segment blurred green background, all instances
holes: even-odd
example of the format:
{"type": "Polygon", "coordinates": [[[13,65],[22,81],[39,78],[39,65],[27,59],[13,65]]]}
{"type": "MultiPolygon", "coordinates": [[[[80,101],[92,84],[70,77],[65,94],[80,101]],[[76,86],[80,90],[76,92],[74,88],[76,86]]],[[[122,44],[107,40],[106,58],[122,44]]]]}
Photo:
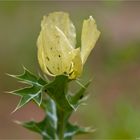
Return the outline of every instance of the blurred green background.
{"type": "Polygon", "coordinates": [[[95,18],[99,29],[101,31],[101,35],[94,50],[91,54],[86,64],[83,76],[85,80],[86,80],[92,77],[93,81],[89,89],[90,96],[86,106],[81,106],[77,112],[72,116],[72,120],[84,126],[90,125],[98,130],[92,134],[79,136],[75,138],[90,139],[123,139],[140,138],[140,13],[140,2],[124,1],[126,2],[118,1],[76,1],[65,1],[57,2],[59,1],[41,2],[20,2],[0,2],[0,139],[40,139],[39,135],[29,131],[12,122],[15,120],[26,121],[32,119],[39,121],[44,117],[43,112],[34,103],[30,103],[15,113],[11,114],[19,101],[18,97],[5,93],[4,91],[14,90],[22,86],[21,84],[16,82],[16,80],[5,75],[5,73],[16,74],[22,73],[22,64],[36,74],[39,72],[39,67],[37,62],[36,53],[37,53],[36,42],[40,29],[40,23],[42,16],[54,11],[62,11],[69,12],[70,16],[76,27],[77,31],[77,45],[80,46],[80,37],[83,20],[91,15],[95,18]]]}

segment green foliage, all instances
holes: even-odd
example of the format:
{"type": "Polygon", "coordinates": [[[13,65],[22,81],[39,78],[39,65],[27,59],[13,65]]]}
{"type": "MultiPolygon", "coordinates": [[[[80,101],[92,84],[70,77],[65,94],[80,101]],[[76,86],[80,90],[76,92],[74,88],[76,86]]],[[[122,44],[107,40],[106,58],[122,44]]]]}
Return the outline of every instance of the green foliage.
{"type": "Polygon", "coordinates": [[[47,140],[52,139],[57,139],[57,133],[56,135],[57,126],[57,122],[56,109],[54,101],[52,99],[48,98],[49,99],[44,100],[42,104],[43,104],[45,112],[46,112],[46,115],[43,121],[39,122],[31,121],[22,123],[23,126],[28,129],[35,132],[40,133],[38,134],[42,135],[43,139],[47,140]]]}
{"type": "Polygon", "coordinates": [[[73,136],[73,135],[82,134],[86,133],[93,132],[96,130],[94,129],[89,128],[91,127],[83,128],[82,128],[75,124],[74,125],[69,122],[68,122],[66,126],[66,130],[64,136],[65,140],[71,140],[73,136]]]}
{"type": "Polygon", "coordinates": [[[20,89],[12,91],[10,93],[20,96],[21,98],[19,103],[14,111],[15,111],[20,108],[26,104],[30,101],[33,100],[40,106],[40,105],[42,101],[42,89],[43,85],[47,84],[45,83],[48,83],[41,78],[42,77],[38,78],[35,76],[24,67],[24,73],[20,75],[8,75],[11,76],[19,80],[20,82],[25,83],[29,85],[30,85],[30,86],[20,89]]]}
{"type": "Polygon", "coordinates": [[[71,115],[77,108],[82,102],[85,95],[85,92],[87,88],[90,83],[90,81],[86,84],[84,85],[80,84],[81,86],[80,90],[76,93],[74,95],[70,95],[69,93],[68,86],[69,82],[71,82],[66,75],[64,75],[56,76],[52,81],[46,80],[45,80],[40,77],[39,78],[35,76],[25,68],[24,69],[24,73],[20,75],[9,75],[17,79],[21,82],[22,82],[27,84],[31,86],[9,92],[13,94],[21,97],[21,99],[15,110],[15,111],[31,101],[33,101],[39,105],[44,111],[45,112],[45,116],[43,120],[39,122],[32,121],[19,123],[22,125],[22,126],[30,130],[40,134],[44,140],[57,139],[61,139],[70,140],[72,139],[74,135],[81,134],[89,133],[95,131],[90,128],[82,128],[75,124],[69,123],[69,119],[71,115]]]}
{"type": "Polygon", "coordinates": [[[71,98],[71,103],[75,105],[75,107],[76,107],[81,104],[82,100],[82,99],[85,95],[86,90],[91,82],[92,81],[88,81],[85,85],[81,85],[81,87],[79,91],[73,96],[71,98]]]}
{"type": "Polygon", "coordinates": [[[67,76],[63,75],[59,76],[58,75],[55,79],[55,80],[44,86],[44,90],[56,103],[60,109],[66,111],[66,112],[69,111],[73,110],[73,105],[69,103],[69,102],[66,95],[67,93],[67,84],[69,80],[67,76]]]}

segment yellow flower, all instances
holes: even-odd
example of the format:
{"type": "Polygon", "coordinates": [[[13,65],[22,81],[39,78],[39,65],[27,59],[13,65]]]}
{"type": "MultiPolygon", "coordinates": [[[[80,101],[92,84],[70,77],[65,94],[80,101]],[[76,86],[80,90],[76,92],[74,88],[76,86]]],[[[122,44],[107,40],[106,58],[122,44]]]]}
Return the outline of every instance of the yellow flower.
{"type": "Polygon", "coordinates": [[[38,53],[38,60],[41,68],[43,72],[49,75],[54,76],[60,75],[64,74],[69,76],[69,79],[75,79],[81,74],[83,67],[84,63],[86,62],[87,58],[89,55],[99,37],[100,33],[97,29],[97,26],[94,19],[90,15],[89,19],[85,20],[84,19],[83,25],[81,39],[81,47],[77,48],[76,47],[76,33],[75,28],[73,24],[69,18],[69,14],[62,12],[55,12],[48,15],[49,16],[44,16],[42,21],[41,22],[41,30],[37,41],[38,53]]]}

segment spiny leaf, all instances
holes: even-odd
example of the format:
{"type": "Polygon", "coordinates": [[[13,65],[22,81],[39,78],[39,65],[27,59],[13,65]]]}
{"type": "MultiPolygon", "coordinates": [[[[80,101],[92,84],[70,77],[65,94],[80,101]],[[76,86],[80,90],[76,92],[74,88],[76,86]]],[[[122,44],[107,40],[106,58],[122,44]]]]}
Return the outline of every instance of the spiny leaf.
{"type": "Polygon", "coordinates": [[[33,99],[39,106],[41,103],[42,98],[41,95],[42,97],[41,92],[42,92],[41,88],[36,86],[31,86],[33,87],[28,87],[13,91],[12,90],[12,94],[14,94],[20,96],[21,96],[20,102],[19,103],[14,111],[18,110],[20,108],[33,99]]]}
{"type": "Polygon", "coordinates": [[[40,77],[39,78],[34,75],[28,70],[24,67],[24,73],[20,75],[9,75],[11,76],[19,80],[21,80],[19,81],[30,85],[32,86],[28,87],[25,87],[21,89],[16,90],[11,92],[8,92],[19,96],[21,97],[21,98],[19,103],[14,111],[15,111],[20,108],[26,104],[30,101],[32,100],[35,101],[40,107],[40,105],[42,101],[42,88],[47,82],[40,77]]]}
{"type": "Polygon", "coordinates": [[[23,66],[24,70],[23,74],[18,75],[14,75],[8,74],[8,75],[17,79],[21,81],[19,82],[21,82],[32,85],[36,85],[41,86],[46,84],[46,80],[45,82],[41,77],[39,79],[32,73],[24,67],[23,66]]]}
{"type": "Polygon", "coordinates": [[[40,106],[42,102],[42,91],[40,91],[40,93],[32,99],[35,101],[39,106],[40,106]]]}
{"type": "Polygon", "coordinates": [[[46,99],[43,99],[41,106],[43,106],[43,108],[45,111],[45,116],[46,114],[49,121],[50,126],[55,128],[56,130],[57,124],[57,120],[56,107],[55,103],[48,95],[46,99]]]}
{"type": "Polygon", "coordinates": [[[21,98],[17,106],[14,110],[13,113],[15,112],[20,108],[26,104],[31,100],[30,96],[26,95],[28,96],[21,97],[21,98]]]}
{"type": "Polygon", "coordinates": [[[36,92],[37,94],[40,90],[40,87],[36,86],[30,86],[32,87],[27,87],[13,91],[9,92],[11,93],[19,96],[25,96],[27,95],[34,96],[36,92]]]}
{"type": "Polygon", "coordinates": [[[53,81],[50,83],[46,85],[45,85],[43,90],[52,98],[60,109],[64,111],[70,111],[74,109],[74,108],[70,103],[67,98],[67,89],[68,77],[64,75],[59,75],[61,76],[57,76],[54,81],[53,81]]]}
{"type": "Polygon", "coordinates": [[[82,127],[79,127],[79,126],[75,124],[71,124],[69,121],[66,126],[66,130],[64,135],[64,139],[67,140],[71,140],[73,136],[77,135],[78,134],[82,134],[91,133],[95,131],[95,129],[91,129],[90,127],[84,127],[86,128],[82,127]]]}
{"type": "Polygon", "coordinates": [[[80,90],[73,96],[71,98],[71,103],[77,106],[78,105],[79,105],[80,100],[84,97],[86,90],[91,82],[92,81],[88,81],[85,85],[80,84],[81,86],[80,90]]]}
{"type": "Polygon", "coordinates": [[[23,127],[27,128],[28,129],[37,133],[41,134],[41,136],[45,138],[47,140],[53,139],[53,137],[50,137],[52,136],[48,134],[45,128],[46,126],[44,125],[48,125],[46,123],[46,119],[44,119],[44,120],[38,123],[34,121],[27,122],[21,123],[23,127]]]}
{"type": "Polygon", "coordinates": [[[26,128],[30,130],[38,133],[42,135],[43,139],[48,140],[53,139],[57,139],[56,128],[57,130],[57,123],[56,108],[54,101],[50,98],[49,98],[45,101],[44,102],[45,106],[46,104],[46,108],[47,116],[45,116],[44,120],[40,122],[31,121],[29,122],[19,123],[26,128]]]}

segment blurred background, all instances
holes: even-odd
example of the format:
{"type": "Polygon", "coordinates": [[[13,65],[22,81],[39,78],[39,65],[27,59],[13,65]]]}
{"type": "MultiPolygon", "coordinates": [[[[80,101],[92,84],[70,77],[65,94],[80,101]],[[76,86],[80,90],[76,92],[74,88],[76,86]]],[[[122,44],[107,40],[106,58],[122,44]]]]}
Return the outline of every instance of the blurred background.
{"type": "Polygon", "coordinates": [[[40,29],[40,22],[43,16],[54,11],[63,11],[68,12],[77,30],[77,46],[80,46],[80,37],[83,20],[91,15],[95,18],[99,29],[101,31],[101,35],[94,50],[87,61],[83,75],[85,81],[92,77],[93,81],[89,88],[90,97],[89,98],[86,106],[81,106],[77,112],[72,116],[71,120],[85,126],[92,126],[97,129],[96,133],[74,137],[77,139],[123,139],[140,138],[140,13],[140,2],[122,1],[76,1],[65,1],[57,2],[59,1],[41,2],[0,2],[0,139],[40,139],[40,135],[29,131],[14,123],[13,120],[26,121],[33,119],[39,121],[43,118],[44,114],[34,103],[30,103],[15,113],[11,114],[19,101],[18,97],[5,93],[5,91],[13,90],[23,86],[14,79],[4,74],[6,73],[15,74],[19,74],[23,72],[22,65],[23,65],[36,74],[38,73],[39,69],[36,56],[37,51],[36,42],[40,29]]]}

